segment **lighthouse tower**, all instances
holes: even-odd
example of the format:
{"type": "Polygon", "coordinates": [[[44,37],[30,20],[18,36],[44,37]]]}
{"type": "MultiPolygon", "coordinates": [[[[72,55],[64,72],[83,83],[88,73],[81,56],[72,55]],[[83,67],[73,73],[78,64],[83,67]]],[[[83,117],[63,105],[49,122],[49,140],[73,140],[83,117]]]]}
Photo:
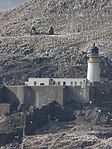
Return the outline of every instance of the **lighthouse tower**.
{"type": "Polygon", "coordinates": [[[88,81],[92,83],[96,82],[100,82],[100,71],[99,64],[100,66],[99,59],[99,51],[97,47],[97,45],[96,47],[94,43],[92,47],[90,50],[89,50],[87,55],[88,59],[88,64],[87,77],[88,81]]]}

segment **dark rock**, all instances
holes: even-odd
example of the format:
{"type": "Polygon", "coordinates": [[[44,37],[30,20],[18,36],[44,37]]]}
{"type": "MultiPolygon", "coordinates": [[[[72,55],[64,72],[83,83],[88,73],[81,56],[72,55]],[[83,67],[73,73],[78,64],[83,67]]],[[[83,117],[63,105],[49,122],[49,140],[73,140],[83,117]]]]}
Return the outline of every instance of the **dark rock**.
{"type": "Polygon", "coordinates": [[[71,108],[66,108],[68,107],[64,108],[56,102],[55,101],[49,104],[49,109],[50,117],[52,120],[67,121],[73,120],[76,119],[76,116],[74,112],[71,108]]]}
{"type": "Polygon", "coordinates": [[[89,121],[94,124],[100,124],[104,125],[107,124],[111,125],[111,121],[110,123],[111,119],[111,116],[105,113],[106,112],[100,109],[96,108],[97,109],[89,109],[84,111],[84,115],[85,113],[84,118],[88,121],[89,121]]]}
{"type": "Polygon", "coordinates": [[[84,116],[86,120],[91,122],[95,124],[98,124],[99,123],[99,119],[101,114],[96,110],[88,109],[89,110],[85,111],[85,116],[84,116]]]}
{"type": "Polygon", "coordinates": [[[54,33],[54,29],[51,25],[49,32],[49,35],[53,35],[54,33]]]}
{"type": "Polygon", "coordinates": [[[107,139],[112,137],[112,132],[100,132],[95,135],[99,138],[106,138],[107,139]]]}
{"type": "Polygon", "coordinates": [[[97,142],[94,140],[88,140],[81,143],[81,148],[89,147],[95,144],[97,142]]]}

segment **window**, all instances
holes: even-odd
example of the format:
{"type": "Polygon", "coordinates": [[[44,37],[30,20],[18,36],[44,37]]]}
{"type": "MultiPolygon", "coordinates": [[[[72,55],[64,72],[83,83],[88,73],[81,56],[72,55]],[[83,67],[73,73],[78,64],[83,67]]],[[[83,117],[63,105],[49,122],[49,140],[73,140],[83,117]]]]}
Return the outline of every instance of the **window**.
{"type": "Polygon", "coordinates": [[[60,85],[60,82],[58,80],[58,85],[60,85]]]}
{"type": "Polygon", "coordinates": [[[55,81],[53,81],[53,85],[55,85],[55,81]]]}
{"type": "Polygon", "coordinates": [[[38,82],[34,81],[34,85],[37,85],[37,83],[38,82]]]}
{"type": "Polygon", "coordinates": [[[75,85],[77,85],[77,82],[75,82],[75,85]]]}
{"type": "Polygon", "coordinates": [[[66,82],[63,82],[63,86],[67,85],[66,84],[66,82]]]}
{"type": "Polygon", "coordinates": [[[82,82],[80,82],[80,85],[82,85],[82,82]]]}
{"type": "Polygon", "coordinates": [[[85,83],[85,80],[82,81],[85,83]]]}
{"type": "Polygon", "coordinates": [[[72,87],[73,86],[73,82],[71,82],[72,87]]]}

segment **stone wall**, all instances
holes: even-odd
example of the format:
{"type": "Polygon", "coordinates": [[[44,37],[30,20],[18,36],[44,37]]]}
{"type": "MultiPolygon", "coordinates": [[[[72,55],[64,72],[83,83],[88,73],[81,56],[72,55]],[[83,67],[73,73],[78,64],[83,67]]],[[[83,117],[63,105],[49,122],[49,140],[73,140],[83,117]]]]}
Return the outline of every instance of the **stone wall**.
{"type": "Polygon", "coordinates": [[[47,103],[52,101],[53,100],[57,101],[60,105],[63,105],[63,86],[57,86],[59,87],[55,86],[5,86],[4,88],[3,86],[2,93],[2,102],[15,102],[21,105],[22,104],[32,105],[35,106],[40,107],[45,104],[47,104],[47,103]]]}
{"type": "Polygon", "coordinates": [[[25,104],[40,107],[43,105],[48,103],[54,100],[58,102],[61,105],[65,105],[63,104],[70,101],[83,102],[88,102],[89,100],[93,100],[96,96],[96,86],[87,86],[84,88],[79,87],[81,86],[73,86],[75,87],[69,86],[24,86],[20,85],[22,86],[4,86],[2,89],[2,98],[1,102],[12,103],[17,103],[18,105],[25,104]]]}
{"type": "Polygon", "coordinates": [[[24,86],[4,86],[2,89],[2,102],[6,102],[13,103],[14,102],[18,104],[23,104],[24,102],[24,86]]]}

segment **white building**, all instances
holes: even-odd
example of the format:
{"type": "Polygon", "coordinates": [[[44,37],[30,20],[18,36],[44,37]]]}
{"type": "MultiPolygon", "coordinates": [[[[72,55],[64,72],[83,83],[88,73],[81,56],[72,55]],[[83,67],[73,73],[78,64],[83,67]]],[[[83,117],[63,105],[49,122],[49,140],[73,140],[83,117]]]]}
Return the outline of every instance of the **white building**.
{"type": "Polygon", "coordinates": [[[52,85],[57,86],[81,86],[83,89],[85,87],[87,80],[86,78],[29,78],[27,83],[26,81],[25,84],[25,85],[32,86],[48,86],[52,85]]]}
{"type": "Polygon", "coordinates": [[[46,86],[50,84],[50,79],[48,78],[28,78],[28,82],[25,82],[25,85],[32,86],[40,86],[45,85],[46,86]]]}

